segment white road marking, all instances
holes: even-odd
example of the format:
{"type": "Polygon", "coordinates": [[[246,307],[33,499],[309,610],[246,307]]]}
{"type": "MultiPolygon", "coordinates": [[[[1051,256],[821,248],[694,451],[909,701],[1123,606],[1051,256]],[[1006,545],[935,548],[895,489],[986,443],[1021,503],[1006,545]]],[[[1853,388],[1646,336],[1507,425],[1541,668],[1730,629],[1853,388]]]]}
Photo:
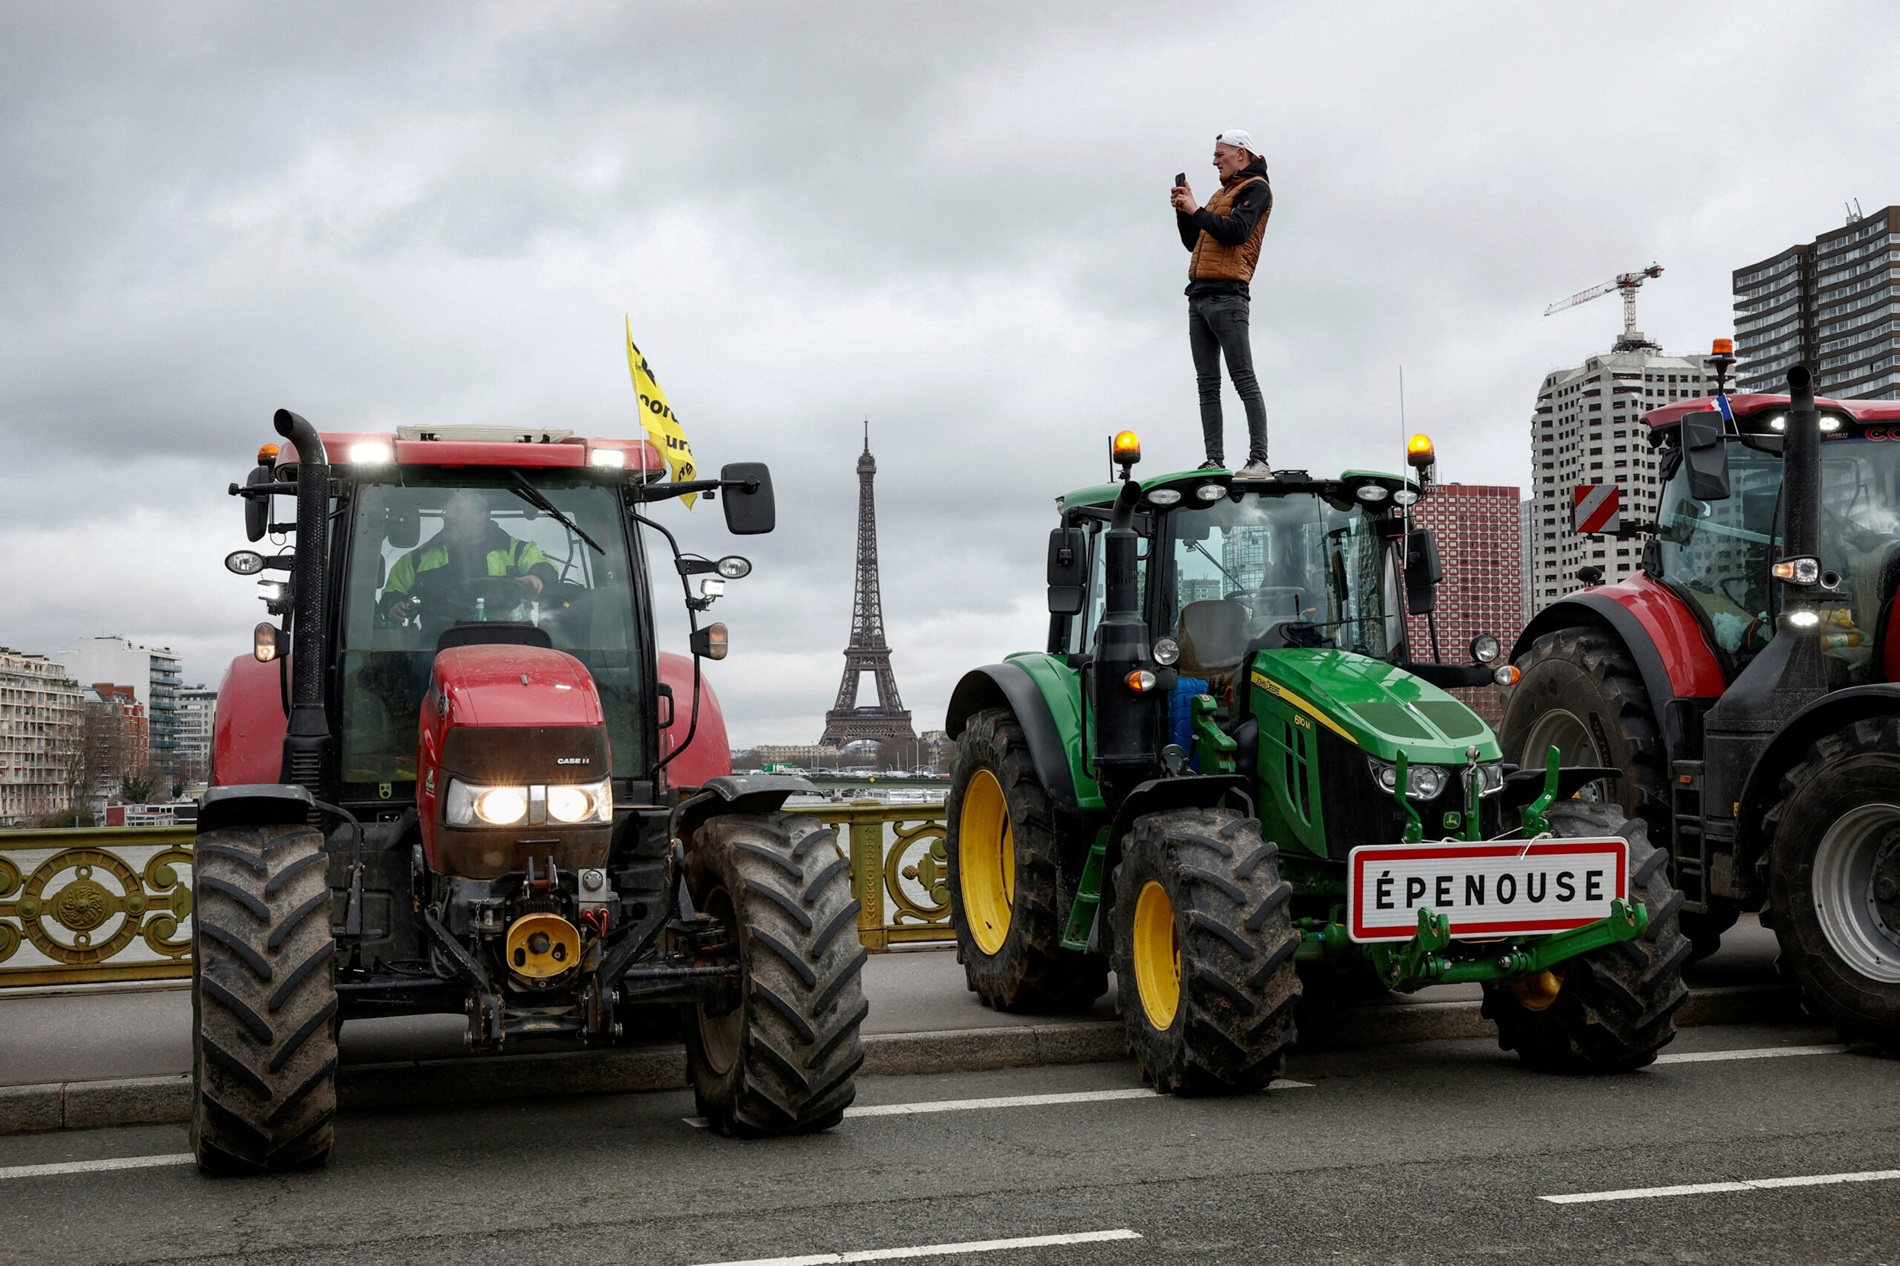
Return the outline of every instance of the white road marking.
{"type": "Polygon", "coordinates": [[[1141,1239],[1141,1235],[1129,1228],[1112,1230],[954,1243],[753,1259],[703,1264],[703,1266],[826,1266],[833,1263],[849,1263],[994,1252],[1015,1249],[1141,1239]]]}
{"type": "Polygon", "coordinates": [[[193,1164],[196,1159],[191,1153],[129,1157],[20,1166],[0,1169],[0,1180],[119,1170],[127,1170],[193,1164]]]}
{"type": "Polygon", "coordinates": [[[1659,1055],[1654,1062],[1660,1065],[1803,1056],[1842,1054],[1849,1049],[1844,1044],[1796,1046],[1679,1053],[1659,1055]]]}
{"type": "MultiPolygon", "coordinates": [[[[1147,1087],[1092,1091],[854,1106],[845,1109],[846,1118],[911,1115],[1006,1108],[1042,1106],[1101,1101],[1165,1098],[1147,1087]]],[[[1282,1078],[1270,1082],[1269,1090],[1310,1088],[1313,1084],[1282,1078]]],[[[707,1128],[706,1118],[696,1116],[682,1119],[696,1128],[707,1128]]]]}
{"type": "Polygon", "coordinates": [[[1805,1176],[1801,1176],[1628,1189],[1602,1192],[1547,1195],[1539,1197],[1543,1201],[1560,1204],[1618,1201],[1701,1194],[1740,1192],[1755,1190],[1900,1180],[1900,1170],[1880,1170],[1805,1176]]]}

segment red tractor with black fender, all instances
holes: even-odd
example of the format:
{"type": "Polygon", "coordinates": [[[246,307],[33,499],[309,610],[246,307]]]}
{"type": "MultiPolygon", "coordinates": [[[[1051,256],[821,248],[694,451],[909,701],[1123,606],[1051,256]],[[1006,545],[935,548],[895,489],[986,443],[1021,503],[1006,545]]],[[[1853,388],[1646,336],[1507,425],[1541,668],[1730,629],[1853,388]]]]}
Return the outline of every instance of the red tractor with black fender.
{"type": "Polygon", "coordinates": [[[1554,745],[1566,762],[1617,768],[1622,775],[1584,789],[1648,820],[1651,837],[1669,841],[1675,883],[1685,896],[1681,924],[1706,956],[1742,912],[1759,910],[1811,1004],[1849,1039],[1870,1039],[1900,1054],[1900,492],[1900,402],[1815,399],[1805,366],[1788,373],[1789,395],[1725,395],[1720,387],[1733,357],[1717,343],[1718,395],[1670,404],[1647,414],[1664,481],[1655,524],[1644,524],[1641,571],[1611,586],[1585,568],[1585,587],[1536,614],[1513,650],[1522,678],[1507,694],[1501,735],[1507,759],[1535,766],[1554,745]]]}
{"type": "Polygon", "coordinates": [[[831,830],[782,808],[803,779],[732,776],[723,721],[699,664],[725,656],[725,627],[697,619],[750,562],[686,555],[645,507],[687,493],[720,500],[734,535],[773,530],[771,475],[762,463],[728,464],[717,479],[666,483],[658,451],[645,442],[489,427],[399,428],[395,434],[321,434],[297,414],[278,411],[277,433],[242,486],[249,539],[278,541],[278,552],[236,551],[226,567],[256,576],[271,615],[226,675],[217,701],[213,779],[198,816],[195,852],[193,1149],[207,1173],[259,1173],[323,1163],[332,1147],[338,1028],[349,1017],[447,1012],[466,1016],[469,1046],[499,1052],[536,1037],[609,1044],[657,1005],[678,1008],[699,1111],[724,1134],[782,1134],[829,1128],[853,1099],[864,1008],[849,865],[831,830]],[[669,544],[692,624],[690,658],[656,650],[646,529],[669,544]],[[273,505],[293,501],[295,522],[272,523],[273,505]]]}

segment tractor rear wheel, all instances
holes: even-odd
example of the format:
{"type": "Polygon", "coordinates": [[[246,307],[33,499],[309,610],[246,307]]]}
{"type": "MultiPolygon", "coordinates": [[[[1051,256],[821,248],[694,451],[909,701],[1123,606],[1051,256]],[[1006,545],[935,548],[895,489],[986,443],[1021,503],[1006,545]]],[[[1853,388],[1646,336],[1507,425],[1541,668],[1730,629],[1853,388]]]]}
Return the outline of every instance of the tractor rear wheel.
{"type": "MultiPolygon", "coordinates": [[[[1558,747],[1565,765],[1609,766],[1625,771],[1622,779],[1591,784],[1580,791],[1579,799],[1615,803],[1625,815],[1643,817],[1653,839],[1668,841],[1672,827],[1666,755],[1658,722],[1636,663],[1617,635],[1597,629],[1572,627],[1540,636],[1517,662],[1523,678],[1508,692],[1499,738],[1506,759],[1528,769],[1543,769],[1549,745],[1558,747]]],[[[1710,896],[1706,912],[1682,912],[1680,928],[1692,940],[1692,962],[1718,950],[1722,934],[1738,920],[1740,909],[1732,900],[1710,896]]]]}
{"type": "Polygon", "coordinates": [[[1225,808],[1161,812],[1140,818],[1126,840],[1115,872],[1114,953],[1122,1012],[1135,1058],[1157,1091],[1191,1094],[1231,1094],[1259,1089],[1281,1070],[1284,1053],[1295,1041],[1293,1010],[1302,990],[1293,962],[1300,938],[1289,922],[1291,887],[1279,878],[1276,845],[1261,839],[1258,822],[1225,808]]]}
{"type": "Polygon", "coordinates": [[[210,1174],[256,1174],[322,1165],[331,1151],[335,1110],[337,997],[332,972],[331,900],[323,835],[305,824],[211,829],[197,834],[194,849],[193,1070],[194,1102],[189,1137],[200,1168],[210,1174]]]}
{"type": "Polygon", "coordinates": [[[687,851],[687,883],[696,908],[732,928],[743,972],[737,1005],[719,1012],[699,1003],[684,1019],[689,1076],[697,1104],[711,1127],[728,1136],[805,1134],[835,1126],[855,1096],[855,1074],[865,1058],[858,1030],[868,1010],[860,984],[866,954],[855,932],[860,903],[851,895],[850,865],[832,830],[810,816],[776,813],[717,816],[698,828],[687,851]]]}
{"type": "Polygon", "coordinates": [[[1808,996],[1849,1040],[1872,1039],[1892,1054],[1900,1054],[1900,718],[1864,720],[1815,742],[1804,761],[1783,777],[1781,800],[1766,816],[1764,825],[1770,840],[1770,897],[1775,929],[1785,960],[1808,996]]]}
{"type": "Polygon", "coordinates": [[[968,985],[986,1005],[1005,1011],[1041,1013],[1086,1010],[1106,991],[1107,956],[1064,949],[1067,909],[1062,899],[1051,799],[1037,777],[1023,730],[1009,710],[998,707],[973,714],[962,733],[946,804],[946,856],[951,918],[968,985]]]}
{"type": "Polygon", "coordinates": [[[1628,842],[1629,899],[1644,906],[1649,920],[1642,937],[1593,950],[1533,978],[1484,985],[1483,1014],[1497,1023],[1499,1047],[1516,1052],[1526,1066],[1552,1072],[1615,1072],[1645,1067],[1676,1034],[1674,1015],[1688,996],[1681,976],[1692,950],[1678,923],[1682,895],[1668,883],[1667,852],[1649,845],[1645,820],[1626,816],[1613,805],[1572,800],[1556,803],[1547,814],[1558,837],[1620,836],[1628,842]]]}

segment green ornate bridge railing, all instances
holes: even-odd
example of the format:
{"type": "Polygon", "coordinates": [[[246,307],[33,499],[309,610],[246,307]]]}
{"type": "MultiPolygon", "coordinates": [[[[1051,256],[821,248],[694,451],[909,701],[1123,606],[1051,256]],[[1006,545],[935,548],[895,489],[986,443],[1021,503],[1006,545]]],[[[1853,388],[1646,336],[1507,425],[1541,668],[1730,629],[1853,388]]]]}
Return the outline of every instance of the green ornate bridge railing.
{"type": "MultiPolygon", "coordinates": [[[[191,975],[191,826],[0,831],[0,989],[187,978],[191,975]]],[[[950,941],[942,806],[859,803],[795,807],[836,829],[851,861],[854,891],[861,901],[860,942],[876,953],[897,944],[950,941]]]]}

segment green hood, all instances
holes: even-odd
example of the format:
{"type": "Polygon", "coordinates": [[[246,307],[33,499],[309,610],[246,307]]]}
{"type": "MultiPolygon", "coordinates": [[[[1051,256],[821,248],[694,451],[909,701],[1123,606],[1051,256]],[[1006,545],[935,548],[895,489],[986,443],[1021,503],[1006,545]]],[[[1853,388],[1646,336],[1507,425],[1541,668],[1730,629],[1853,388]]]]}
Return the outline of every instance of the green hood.
{"type": "Polygon", "coordinates": [[[1498,739],[1475,712],[1447,692],[1387,662],[1336,649],[1283,649],[1258,652],[1251,666],[1253,689],[1277,695],[1320,725],[1382,760],[1394,761],[1402,749],[1412,764],[1463,765],[1467,747],[1476,744],[1481,762],[1502,759],[1498,739]]]}

